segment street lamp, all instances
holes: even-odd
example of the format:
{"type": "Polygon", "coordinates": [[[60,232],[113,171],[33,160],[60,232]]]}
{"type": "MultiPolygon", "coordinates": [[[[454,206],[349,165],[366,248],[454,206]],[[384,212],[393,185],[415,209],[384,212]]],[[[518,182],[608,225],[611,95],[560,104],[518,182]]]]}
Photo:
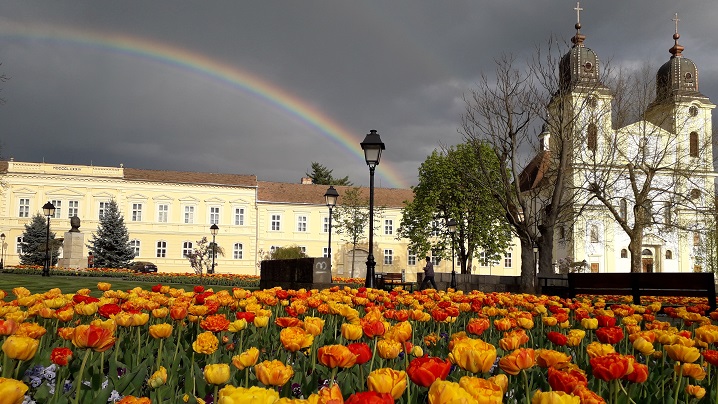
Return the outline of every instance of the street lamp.
{"type": "Polygon", "coordinates": [[[212,264],[211,269],[209,273],[214,275],[215,269],[216,245],[216,236],[218,232],[219,228],[216,223],[211,225],[210,230],[213,238],[212,245],[212,264]]]}
{"type": "Polygon", "coordinates": [[[0,269],[4,269],[4,263],[5,243],[6,235],[3,233],[1,234],[0,235],[0,249],[1,247],[0,254],[0,269]]]}
{"type": "Polygon", "coordinates": [[[374,274],[375,264],[373,253],[373,233],[374,229],[373,225],[374,213],[373,209],[374,199],[374,174],[375,168],[379,163],[382,151],[385,149],[385,144],[381,141],[380,136],[376,130],[370,130],[370,133],[366,135],[364,141],[360,143],[365,155],[365,160],[370,170],[370,187],[369,210],[369,250],[366,263],[367,267],[366,276],[365,287],[370,288],[374,288],[374,274]]]}
{"type": "Polygon", "coordinates": [[[537,275],[539,266],[538,265],[538,257],[539,249],[538,244],[534,243],[533,246],[534,261],[535,265],[534,278],[534,289],[538,292],[537,275]]]}
{"type": "Polygon", "coordinates": [[[42,276],[50,276],[50,250],[49,245],[50,223],[50,219],[55,213],[55,206],[49,201],[42,207],[44,215],[47,217],[46,242],[46,251],[45,264],[43,269],[42,276]]]}
{"type": "Polygon", "coordinates": [[[455,290],[457,286],[456,278],[455,265],[454,242],[454,235],[458,224],[452,217],[447,223],[448,230],[451,235],[452,255],[452,269],[450,287],[455,290]]]}
{"type": "Polygon", "coordinates": [[[339,194],[337,190],[332,186],[330,186],[324,195],[326,204],[328,206],[329,210],[328,235],[328,250],[329,266],[330,274],[332,269],[331,248],[332,224],[332,208],[336,205],[339,194]]]}

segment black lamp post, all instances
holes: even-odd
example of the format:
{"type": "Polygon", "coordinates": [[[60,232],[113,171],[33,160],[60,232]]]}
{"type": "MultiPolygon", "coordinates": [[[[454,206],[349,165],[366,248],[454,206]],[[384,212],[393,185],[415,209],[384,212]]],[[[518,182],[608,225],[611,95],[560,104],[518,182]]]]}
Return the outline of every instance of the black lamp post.
{"type": "Polygon", "coordinates": [[[209,273],[214,275],[215,269],[216,245],[216,236],[218,232],[219,228],[216,223],[211,225],[210,230],[213,238],[212,245],[212,264],[211,269],[209,273]]]}
{"type": "Polygon", "coordinates": [[[332,266],[331,247],[332,225],[332,208],[336,205],[339,194],[337,190],[332,186],[330,186],[324,195],[326,204],[328,206],[329,210],[328,235],[328,247],[329,269],[331,274],[332,266]]]}
{"type": "Polygon", "coordinates": [[[452,269],[450,287],[455,290],[457,286],[455,267],[454,241],[454,236],[458,223],[452,218],[447,222],[447,226],[448,230],[451,235],[452,255],[452,269]]]}
{"type": "Polygon", "coordinates": [[[43,269],[42,276],[50,276],[50,251],[49,242],[50,224],[50,220],[51,216],[54,216],[55,211],[55,207],[52,203],[48,201],[43,207],[43,213],[47,218],[46,241],[46,249],[45,264],[43,269]]]}
{"type": "Polygon", "coordinates": [[[5,244],[6,235],[3,233],[1,234],[0,235],[0,249],[1,247],[0,254],[0,269],[4,269],[4,264],[5,244]]]}
{"type": "Polygon", "coordinates": [[[367,266],[365,287],[370,288],[374,288],[374,274],[375,264],[373,253],[373,233],[374,229],[373,225],[374,213],[373,209],[374,199],[374,174],[375,168],[379,163],[382,151],[385,149],[385,144],[381,141],[380,136],[376,130],[370,130],[370,132],[360,144],[364,152],[366,164],[369,166],[370,172],[369,224],[369,248],[368,257],[366,262],[367,266]]]}
{"type": "Polygon", "coordinates": [[[533,245],[534,261],[535,266],[534,275],[534,289],[538,292],[539,290],[537,282],[538,268],[539,268],[538,263],[538,257],[539,249],[538,244],[534,243],[533,245]]]}

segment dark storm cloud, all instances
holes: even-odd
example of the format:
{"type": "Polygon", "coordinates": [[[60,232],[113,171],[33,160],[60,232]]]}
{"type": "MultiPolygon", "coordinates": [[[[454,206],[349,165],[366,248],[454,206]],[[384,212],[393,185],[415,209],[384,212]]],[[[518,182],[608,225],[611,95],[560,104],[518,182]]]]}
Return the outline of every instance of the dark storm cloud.
{"type": "MultiPolygon", "coordinates": [[[[16,36],[2,29],[3,23],[55,26],[129,35],[177,47],[244,70],[294,95],[353,133],[357,145],[369,129],[378,129],[387,146],[383,161],[400,171],[404,183],[414,184],[418,166],[433,149],[463,141],[457,131],[464,106],[462,100],[483,73],[492,74],[494,59],[508,53],[523,61],[552,36],[566,40],[572,36],[576,17],[574,1],[539,0],[535,1],[333,1],[191,2],[161,1],[4,1],[0,15],[0,70],[13,79],[2,86],[7,104],[0,109],[1,157],[19,160],[135,167],[256,174],[261,180],[297,182],[315,160],[333,169],[336,176],[349,175],[354,182],[366,184],[368,173],[362,159],[304,122],[267,101],[197,73],[116,52],[16,36]]],[[[612,66],[640,67],[648,63],[656,69],[669,58],[674,12],[679,12],[681,44],[687,48],[683,54],[699,64],[701,92],[718,100],[718,38],[712,31],[718,12],[713,0],[699,0],[678,3],[668,0],[582,2],[582,32],[587,35],[586,45],[612,66]]]]}

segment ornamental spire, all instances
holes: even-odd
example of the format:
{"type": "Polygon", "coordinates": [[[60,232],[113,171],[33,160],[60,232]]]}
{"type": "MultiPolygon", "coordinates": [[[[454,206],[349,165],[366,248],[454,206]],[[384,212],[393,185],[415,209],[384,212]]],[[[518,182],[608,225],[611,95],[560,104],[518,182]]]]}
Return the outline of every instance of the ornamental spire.
{"type": "Polygon", "coordinates": [[[677,43],[680,36],[678,32],[678,24],[680,20],[678,17],[678,13],[675,13],[675,17],[671,20],[675,22],[675,32],[673,36],[674,42],[674,46],[669,49],[669,51],[672,55],[672,58],[677,57],[682,57],[682,52],[685,48],[677,43]]]}
{"type": "Polygon", "coordinates": [[[586,37],[580,33],[581,24],[580,23],[580,12],[584,9],[580,7],[580,2],[577,2],[576,7],[573,9],[576,10],[577,16],[577,21],[575,25],[576,33],[574,37],[573,36],[571,40],[574,45],[574,47],[578,46],[579,47],[584,47],[583,43],[586,37]]]}

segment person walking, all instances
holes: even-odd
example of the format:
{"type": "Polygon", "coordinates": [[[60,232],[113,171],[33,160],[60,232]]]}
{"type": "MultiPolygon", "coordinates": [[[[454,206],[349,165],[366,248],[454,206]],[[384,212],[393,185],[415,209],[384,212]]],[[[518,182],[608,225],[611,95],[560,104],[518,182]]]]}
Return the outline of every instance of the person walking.
{"type": "Polygon", "coordinates": [[[430,282],[434,289],[438,289],[434,279],[435,273],[434,275],[434,271],[433,264],[429,256],[426,256],[426,264],[423,269],[424,273],[424,278],[420,286],[419,290],[423,290],[426,286],[427,288],[430,282]]]}

